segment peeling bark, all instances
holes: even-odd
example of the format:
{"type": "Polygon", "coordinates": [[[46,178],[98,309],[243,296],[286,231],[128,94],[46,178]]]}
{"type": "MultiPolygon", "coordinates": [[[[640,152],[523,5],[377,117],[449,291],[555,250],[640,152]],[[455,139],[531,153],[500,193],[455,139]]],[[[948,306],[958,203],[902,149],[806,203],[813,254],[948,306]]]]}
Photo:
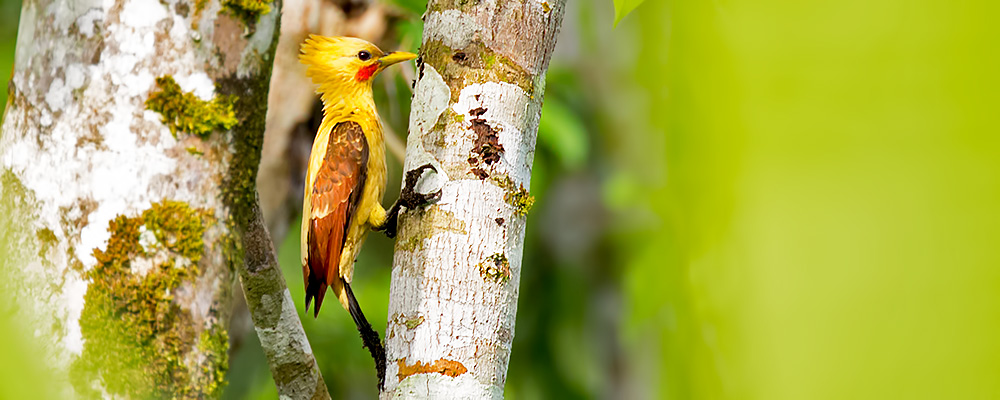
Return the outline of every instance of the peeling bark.
{"type": "Polygon", "coordinates": [[[271,64],[276,43],[280,0],[268,4],[271,11],[258,16],[247,9],[236,10],[217,1],[149,0],[86,1],[28,0],[22,6],[14,69],[0,137],[0,223],[18,228],[3,235],[3,270],[15,276],[1,289],[14,295],[23,320],[47,346],[45,355],[62,397],[173,398],[205,398],[219,395],[227,365],[227,334],[234,267],[242,265],[241,222],[251,215],[271,64]],[[169,93],[150,106],[149,99],[156,93],[169,93]],[[171,81],[179,85],[179,90],[165,90],[171,81]],[[230,112],[236,125],[228,124],[230,112]]]}
{"type": "Polygon", "coordinates": [[[564,11],[564,1],[431,1],[427,8],[404,167],[407,171],[430,162],[439,173],[429,174],[417,187],[423,192],[442,188],[441,200],[425,209],[408,211],[400,217],[393,267],[387,333],[387,379],[381,398],[502,398],[514,329],[526,217],[534,200],[530,195],[530,174],[547,68],[564,11]]]}

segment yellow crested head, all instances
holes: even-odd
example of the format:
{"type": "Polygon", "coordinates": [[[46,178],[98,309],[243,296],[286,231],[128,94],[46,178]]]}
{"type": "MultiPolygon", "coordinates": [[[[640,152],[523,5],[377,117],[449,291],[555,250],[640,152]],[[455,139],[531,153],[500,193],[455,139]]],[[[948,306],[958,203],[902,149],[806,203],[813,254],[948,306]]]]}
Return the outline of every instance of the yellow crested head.
{"type": "Polygon", "coordinates": [[[327,94],[335,93],[352,94],[358,89],[371,87],[371,81],[377,74],[390,65],[415,58],[415,54],[407,52],[396,52],[384,53],[375,45],[362,39],[347,37],[328,37],[316,35],[310,35],[301,46],[299,59],[307,68],[307,74],[318,87],[317,92],[327,94]]]}

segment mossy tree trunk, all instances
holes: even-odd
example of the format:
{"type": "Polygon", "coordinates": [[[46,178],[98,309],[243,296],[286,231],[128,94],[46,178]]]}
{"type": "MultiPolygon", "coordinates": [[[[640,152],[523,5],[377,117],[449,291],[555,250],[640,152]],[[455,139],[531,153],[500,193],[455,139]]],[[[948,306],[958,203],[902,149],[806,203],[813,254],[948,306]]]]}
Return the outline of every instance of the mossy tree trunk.
{"type": "Polygon", "coordinates": [[[535,142],[545,84],[545,74],[565,8],[563,0],[474,2],[433,0],[428,3],[408,137],[405,171],[430,162],[439,172],[425,176],[417,191],[443,189],[440,201],[421,210],[410,210],[401,216],[393,266],[386,349],[388,366],[382,398],[502,398],[512,343],[526,219],[533,200],[528,192],[535,142]]]}
{"type": "Polygon", "coordinates": [[[22,7],[15,62],[0,140],[0,217],[4,292],[13,294],[24,324],[48,344],[44,356],[53,371],[53,382],[66,396],[132,398],[205,398],[219,395],[227,365],[227,327],[235,268],[243,266],[243,233],[254,208],[255,180],[263,134],[268,82],[277,38],[280,0],[267,3],[256,0],[118,0],[114,1],[26,0],[22,7]]]}

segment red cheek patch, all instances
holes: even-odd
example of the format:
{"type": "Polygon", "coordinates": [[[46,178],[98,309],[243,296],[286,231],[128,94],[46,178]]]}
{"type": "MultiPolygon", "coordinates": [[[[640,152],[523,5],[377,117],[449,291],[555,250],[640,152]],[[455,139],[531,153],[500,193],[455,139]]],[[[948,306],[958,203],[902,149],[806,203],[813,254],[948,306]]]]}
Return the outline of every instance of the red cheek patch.
{"type": "Polygon", "coordinates": [[[378,63],[373,63],[363,67],[358,70],[355,77],[357,81],[362,82],[366,81],[372,78],[372,77],[378,68],[378,63]]]}

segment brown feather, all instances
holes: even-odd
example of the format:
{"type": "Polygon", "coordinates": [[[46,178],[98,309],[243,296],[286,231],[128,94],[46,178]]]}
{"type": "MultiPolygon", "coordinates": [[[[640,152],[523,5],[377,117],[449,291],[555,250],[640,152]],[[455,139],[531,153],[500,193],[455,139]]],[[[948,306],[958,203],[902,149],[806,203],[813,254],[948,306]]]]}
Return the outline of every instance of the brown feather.
{"type": "Polygon", "coordinates": [[[336,289],[342,287],[339,264],[350,222],[355,216],[357,204],[360,199],[367,176],[368,145],[361,127],[356,122],[340,122],[332,129],[323,163],[317,172],[312,188],[311,203],[311,214],[308,230],[308,260],[303,269],[306,285],[306,304],[307,310],[312,298],[316,298],[314,316],[318,315],[327,287],[332,286],[336,289]]]}

